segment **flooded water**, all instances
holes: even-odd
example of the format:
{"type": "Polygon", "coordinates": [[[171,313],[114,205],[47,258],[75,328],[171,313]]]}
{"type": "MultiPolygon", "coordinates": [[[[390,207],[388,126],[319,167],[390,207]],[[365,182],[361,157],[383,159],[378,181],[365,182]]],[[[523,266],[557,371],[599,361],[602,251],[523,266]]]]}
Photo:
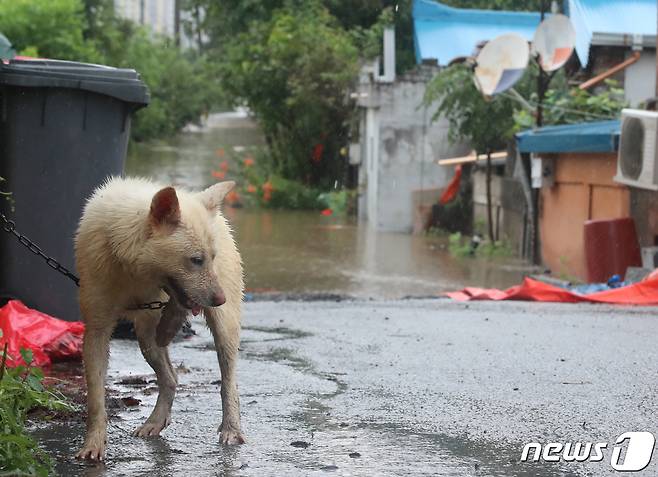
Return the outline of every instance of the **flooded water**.
{"type": "MultiPolygon", "coordinates": [[[[359,297],[398,298],[408,296],[429,296],[465,286],[506,287],[519,282],[527,268],[519,260],[493,261],[477,259],[457,259],[449,255],[446,238],[377,232],[349,217],[324,217],[319,212],[228,208],[225,212],[235,228],[240,249],[243,256],[248,290],[258,292],[278,292],[288,294],[329,293],[359,297]]],[[[263,145],[263,139],[257,127],[249,120],[232,115],[213,115],[210,119],[208,128],[204,131],[183,133],[167,140],[131,148],[126,168],[127,174],[151,177],[157,181],[201,189],[215,182],[212,174],[223,160],[236,160],[245,148],[263,145]]]]}

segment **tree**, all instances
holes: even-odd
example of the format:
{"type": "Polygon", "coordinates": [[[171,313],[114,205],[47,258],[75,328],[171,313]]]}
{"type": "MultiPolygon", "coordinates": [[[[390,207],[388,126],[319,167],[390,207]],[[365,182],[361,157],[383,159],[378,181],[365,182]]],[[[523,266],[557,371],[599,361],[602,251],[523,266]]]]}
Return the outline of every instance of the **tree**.
{"type": "Polygon", "coordinates": [[[96,52],[92,45],[85,42],[83,34],[86,24],[83,6],[80,0],[0,0],[0,30],[12,43],[19,54],[26,53],[32,55],[60,59],[94,61],[98,59],[96,52]]]}
{"type": "Polygon", "coordinates": [[[480,154],[504,148],[507,142],[513,135],[515,124],[513,115],[515,110],[515,101],[506,96],[496,96],[489,100],[485,99],[474,84],[472,69],[462,64],[458,64],[444,69],[426,86],[425,102],[429,104],[436,104],[437,108],[434,114],[433,119],[443,116],[449,121],[449,138],[453,141],[465,140],[471,143],[474,149],[480,154]]]}
{"type": "Polygon", "coordinates": [[[381,47],[381,27],[386,24],[395,26],[396,48],[396,69],[399,75],[416,65],[413,32],[412,12],[413,0],[325,0],[324,3],[332,15],[336,17],[341,25],[347,30],[366,37],[366,41],[358,41],[360,49],[365,57],[378,55],[381,47]]]}
{"type": "MultiPolygon", "coordinates": [[[[565,81],[554,83],[552,88],[548,89],[543,105],[543,117],[545,125],[568,124],[617,118],[623,108],[629,106],[624,96],[624,91],[615,80],[609,79],[593,91],[583,90],[577,87],[569,87],[565,81]]],[[[529,110],[516,108],[514,115],[517,130],[533,128],[536,120],[529,110]]],[[[528,97],[532,103],[537,101],[537,93],[533,93],[528,97]]]]}
{"type": "Polygon", "coordinates": [[[270,19],[252,22],[249,28],[225,43],[220,61],[220,76],[223,86],[235,104],[246,103],[258,119],[266,138],[275,171],[284,177],[327,188],[334,184],[343,166],[339,151],[347,142],[347,128],[353,109],[348,95],[358,73],[358,52],[347,32],[337,26],[335,20],[324,7],[318,4],[311,4],[297,9],[284,8],[275,12],[270,19]]]}
{"type": "Polygon", "coordinates": [[[116,15],[114,4],[114,0],[84,0],[84,11],[86,23],[83,33],[84,39],[96,49],[105,64],[116,66],[123,62],[126,52],[126,45],[137,32],[140,27],[131,21],[116,15]]]}
{"type": "Polygon", "coordinates": [[[211,70],[203,58],[192,58],[190,53],[181,52],[174,44],[172,39],[154,37],[144,29],[136,28],[133,33],[122,42],[123,54],[114,61],[115,66],[136,69],[149,88],[151,95],[149,106],[136,113],[132,132],[133,139],[142,140],[174,134],[188,123],[198,121],[200,115],[208,112],[216,98],[216,79],[209,77],[211,70]]]}
{"type": "Polygon", "coordinates": [[[449,121],[449,138],[454,141],[463,140],[469,142],[478,154],[487,154],[486,179],[488,223],[488,233],[491,243],[495,242],[493,227],[491,199],[491,152],[505,147],[515,130],[514,114],[515,104],[513,100],[505,96],[496,96],[489,100],[485,99],[474,84],[472,70],[464,64],[458,64],[442,70],[429,84],[426,91],[425,102],[431,104],[439,103],[433,119],[443,116],[449,121]]]}
{"type": "Polygon", "coordinates": [[[401,73],[414,66],[415,62],[412,17],[412,0],[270,0],[266,2],[259,0],[224,0],[220,2],[213,0],[181,0],[183,8],[188,14],[184,24],[187,34],[194,38],[203,37],[207,39],[201,48],[220,52],[235,36],[248,30],[253,23],[268,21],[277,10],[285,9],[293,11],[305,8],[311,4],[322,5],[337,21],[336,25],[353,35],[356,45],[364,56],[373,56],[372,51],[375,47],[374,55],[378,55],[381,42],[381,35],[368,34],[383,21],[394,24],[396,29],[396,50],[397,70],[401,73]]]}
{"type": "Polygon", "coordinates": [[[0,31],[8,37],[19,53],[31,56],[106,64],[112,66],[136,69],[150,88],[151,100],[149,107],[138,111],[132,129],[132,137],[140,140],[174,133],[189,122],[198,120],[199,116],[218,102],[216,73],[204,57],[182,51],[169,40],[155,35],[115,14],[113,0],[0,0],[0,31]]]}
{"type": "Polygon", "coordinates": [[[183,4],[188,13],[185,27],[189,35],[206,39],[201,48],[218,64],[223,88],[232,104],[246,104],[257,117],[266,136],[274,171],[287,179],[300,180],[312,186],[331,187],[345,168],[344,154],[339,153],[347,144],[349,127],[357,112],[348,96],[357,78],[359,60],[369,60],[380,53],[384,26],[395,23],[398,34],[398,73],[415,65],[411,17],[412,0],[275,0],[264,2],[257,0],[186,0],[183,4]]]}

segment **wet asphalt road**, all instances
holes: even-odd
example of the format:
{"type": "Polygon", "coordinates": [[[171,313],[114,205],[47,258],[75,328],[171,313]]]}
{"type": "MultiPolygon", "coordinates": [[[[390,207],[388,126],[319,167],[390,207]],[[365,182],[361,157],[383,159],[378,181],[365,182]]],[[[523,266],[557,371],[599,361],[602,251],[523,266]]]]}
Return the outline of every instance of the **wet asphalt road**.
{"type": "MultiPolygon", "coordinates": [[[[407,301],[307,302],[259,302],[246,304],[239,376],[244,432],[249,443],[241,447],[221,448],[215,432],[220,420],[219,375],[211,338],[198,320],[194,324],[199,336],[171,345],[174,364],[182,364],[172,424],[160,438],[138,439],[126,434],[146,418],[156,399],[150,387],[115,384],[126,375],[151,373],[133,341],[113,341],[109,384],[123,396],[135,396],[142,404],[122,411],[112,420],[107,464],[99,467],[85,466],[69,458],[82,442],[82,423],[55,423],[36,431],[43,444],[56,455],[61,475],[233,475],[237,476],[298,475],[446,475],[501,476],[615,475],[609,464],[610,452],[601,463],[519,463],[523,443],[555,441],[611,442],[624,431],[657,431],[658,349],[658,310],[599,306],[514,303],[479,303],[461,304],[444,300],[411,300],[407,301]],[[311,444],[307,448],[290,446],[295,440],[311,444]]],[[[641,475],[658,475],[657,456],[652,463],[641,475]]]]}

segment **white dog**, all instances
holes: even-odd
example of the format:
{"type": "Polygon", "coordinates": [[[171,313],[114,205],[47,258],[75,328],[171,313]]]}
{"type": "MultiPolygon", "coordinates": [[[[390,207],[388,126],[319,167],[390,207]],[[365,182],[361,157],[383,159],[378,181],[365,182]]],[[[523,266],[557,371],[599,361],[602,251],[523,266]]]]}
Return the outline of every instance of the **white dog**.
{"type": "Polygon", "coordinates": [[[83,355],[88,392],[87,403],[87,431],[84,444],[76,458],[102,460],[105,454],[107,417],[105,406],[105,386],[110,337],[119,318],[133,321],[140,348],[146,360],[156,373],[159,393],[155,407],[147,421],[133,432],[135,436],[157,436],[168,425],[177,383],[177,378],[166,347],[189,311],[196,315],[202,311],[214,338],[221,375],[221,394],[223,417],[219,430],[221,444],[239,444],[244,442],[240,425],[239,399],[235,371],[239,342],[241,304],[243,296],[243,276],[241,258],[231,234],[231,230],[219,209],[224,197],[234,186],[235,182],[221,182],[197,194],[158,185],[146,180],[113,178],[95,191],[85,207],[76,238],[76,258],[80,281],[80,304],[85,330],[83,355]],[[162,310],[134,310],[135,305],[170,298],[170,303],[162,310]]]}

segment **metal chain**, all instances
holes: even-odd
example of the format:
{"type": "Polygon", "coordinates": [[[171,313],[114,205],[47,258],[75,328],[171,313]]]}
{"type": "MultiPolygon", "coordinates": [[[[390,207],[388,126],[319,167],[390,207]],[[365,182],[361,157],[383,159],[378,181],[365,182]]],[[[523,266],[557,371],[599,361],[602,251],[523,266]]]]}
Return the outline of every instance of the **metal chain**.
{"type": "Polygon", "coordinates": [[[154,302],[150,302],[136,305],[127,307],[128,310],[155,310],[160,309],[164,307],[168,304],[168,302],[156,301],[152,301],[154,302]]]}
{"type": "MultiPolygon", "coordinates": [[[[40,247],[24,235],[18,232],[15,227],[15,222],[7,218],[4,213],[0,213],[0,218],[2,221],[2,230],[15,236],[20,243],[33,253],[44,259],[47,265],[70,279],[79,287],[81,282],[78,277],[52,257],[45,254],[40,247]]],[[[169,302],[156,301],[127,307],[128,310],[155,310],[163,308],[169,302]]]]}
{"type": "Polygon", "coordinates": [[[9,219],[2,213],[0,213],[0,217],[3,223],[2,227],[4,231],[13,234],[18,240],[24,246],[33,253],[43,258],[50,267],[71,279],[78,287],[80,286],[78,277],[65,267],[61,265],[58,261],[44,253],[41,248],[24,235],[18,232],[15,228],[15,222],[9,219]]]}

